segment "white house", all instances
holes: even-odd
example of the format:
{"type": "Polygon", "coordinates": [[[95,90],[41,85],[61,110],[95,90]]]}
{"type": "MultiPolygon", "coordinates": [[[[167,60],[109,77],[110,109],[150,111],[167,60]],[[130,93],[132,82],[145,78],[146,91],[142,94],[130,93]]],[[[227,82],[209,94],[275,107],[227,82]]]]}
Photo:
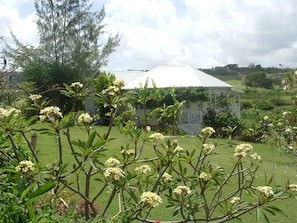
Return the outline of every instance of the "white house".
{"type": "MultiPolygon", "coordinates": [[[[199,70],[186,65],[174,65],[170,66],[159,66],[149,71],[108,71],[115,75],[117,79],[123,79],[126,83],[125,89],[134,89],[139,88],[140,84],[143,86],[149,79],[149,87],[153,88],[152,81],[155,83],[158,88],[183,87],[198,87],[207,89],[209,97],[209,102],[205,103],[199,102],[186,102],[183,109],[180,120],[179,127],[191,134],[197,134],[203,122],[203,117],[209,106],[218,107],[218,100],[223,95],[228,98],[231,103],[228,109],[240,117],[240,95],[241,91],[235,89],[229,84],[199,70]]],[[[142,111],[139,108],[136,113],[141,116],[142,111]]]]}

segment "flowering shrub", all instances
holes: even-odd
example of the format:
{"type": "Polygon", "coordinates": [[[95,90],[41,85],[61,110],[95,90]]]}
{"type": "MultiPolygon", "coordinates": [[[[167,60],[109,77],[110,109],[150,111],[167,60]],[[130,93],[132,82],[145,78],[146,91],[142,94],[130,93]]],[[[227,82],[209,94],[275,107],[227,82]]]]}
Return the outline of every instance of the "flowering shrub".
{"type": "MultiPolygon", "coordinates": [[[[260,154],[252,153],[253,146],[247,143],[243,143],[236,146],[230,162],[230,169],[226,169],[213,161],[213,156],[219,154],[212,138],[216,131],[213,127],[202,128],[194,149],[185,148],[176,138],[166,137],[158,132],[151,133],[151,127],[137,128],[129,120],[118,125],[120,132],[125,135],[127,143],[119,147],[117,152],[111,157],[106,148],[114,141],[110,138],[111,129],[118,123],[114,121],[118,114],[118,108],[127,102],[126,95],[122,95],[121,88],[123,84],[119,81],[96,95],[104,105],[109,107],[111,122],[105,134],[100,134],[92,125],[92,117],[88,114],[74,111],[64,115],[57,106],[47,106],[40,109],[40,119],[46,127],[39,131],[55,137],[57,144],[57,161],[52,161],[47,165],[40,162],[38,156],[27,137],[31,130],[31,126],[38,117],[26,120],[14,111],[8,115],[2,115],[1,131],[3,135],[2,142],[3,148],[10,150],[10,153],[2,153],[5,166],[1,170],[1,179],[6,175],[10,180],[3,183],[6,188],[1,190],[9,197],[7,191],[13,194],[14,201],[20,204],[18,209],[10,203],[5,205],[12,207],[15,211],[13,221],[5,222],[33,222],[41,219],[39,213],[62,205],[67,213],[75,205],[62,195],[64,191],[71,192],[78,201],[79,208],[71,211],[84,214],[84,221],[105,222],[159,222],[149,218],[156,208],[165,208],[180,222],[225,222],[239,217],[255,209],[260,212],[266,209],[273,213],[279,209],[270,205],[272,201],[292,197],[297,190],[296,184],[287,183],[283,188],[274,188],[270,185],[259,185],[256,180],[256,174],[261,158],[260,154]],[[72,138],[72,131],[75,124],[83,125],[82,131],[87,131],[77,139],[72,138]],[[37,211],[34,205],[40,204],[40,197],[50,197],[37,211]],[[19,149],[24,141],[26,144],[26,153],[19,149]],[[66,162],[65,154],[70,163],[66,162]]],[[[66,87],[64,94],[72,98],[76,97],[82,86],[78,82],[66,87]]],[[[294,127],[283,131],[283,136],[289,144],[293,143],[293,138],[294,127]]],[[[9,213],[0,209],[1,216],[5,216],[9,213]]],[[[269,116],[262,119],[269,125],[269,116]]],[[[58,210],[53,209],[51,213],[58,214],[58,210]]],[[[6,114],[2,108],[2,113],[6,114]]]]}

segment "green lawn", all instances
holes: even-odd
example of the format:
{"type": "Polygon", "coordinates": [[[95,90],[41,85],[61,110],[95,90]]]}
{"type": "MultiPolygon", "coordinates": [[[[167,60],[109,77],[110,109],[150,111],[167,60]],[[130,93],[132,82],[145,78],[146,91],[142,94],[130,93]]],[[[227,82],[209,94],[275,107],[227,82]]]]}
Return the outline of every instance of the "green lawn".
{"type": "MultiPolygon", "coordinates": [[[[292,159],[278,151],[270,145],[258,144],[253,144],[254,148],[254,151],[261,155],[263,161],[260,166],[257,176],[257,181],[258,185],[263,185],[265,180],[265,175],[270,176],[274,175],[273,187],[279,186],[283,186],[288,178],[291,183],[297,183],[296,170],[295,162],[296,158],[292,159]]],[[[55,137],[38,134],[37,147],[38,153],[42,164],[45,165],[57,161],[57,143],[55,137]]],[[[212,161],[223,167],[227,170],[232,163],[233,152],[235,147],[229,147],[225,139],[215,139],[217,146],[216,150],[217,155],[212,157],[212,161]]],[[[277,223],[294,222],[297,217],[295,210],[297,206],[297,201],[293,198],[288,200],[275,202],[274,205],[282,209],[288,216],[288,217],[281,215],[271,216],[271,222],[277,223]]],[[[121,145],[124,145],[129,142],[126,136],[121,135],[118,131],[114,129],[111,134],[111,138],[116,138],[106,145],[108,151],[106,157],[101,161],[103,162],[109,157],[114,155],[119,156],[121,149],[121,145]]],[[[183,136],[178,136],[177,139],[181,147],[191,150],[197,149],[202,144],[197,137],[183,136]]],[[[153,211],[150,219],[174,220],[171,215],[171,211],[165,211],[165,202],[153,211]]],[[[80,139],[82,140],[88,136],[77,127],[71,129],[72,135],[74,139],[80,139]]],[[[64,155],[66,162],[72,163],[73,161],[71,156],[65,139],[63,137],[64,155]]],[[[246,215],[242,218],[247,222],[255,222],[255,215],[246,215]]],[[[145,148],[143,157],[150,157],[152,154],[152,148],[145,148]]],[[[100,126],[95,126],[97,131],[103,134],[108,128],[100,126]]],[[[95,193],[101,187],[99,183],[92,188],[92,193],[95,193]]],[[[112,211],[116,211],[117,206],[114,204],[112,211]]],[[[97,203],[105,202],[104,197],[97,203]]],[[[43,126],[43,124],[37,124],[38,129],[43,126]]],[[[234,144],[239,144],[242,142],[234,141],[234,144]]],[[[234,185],[230,185],[231,189],[234,185]]]]}

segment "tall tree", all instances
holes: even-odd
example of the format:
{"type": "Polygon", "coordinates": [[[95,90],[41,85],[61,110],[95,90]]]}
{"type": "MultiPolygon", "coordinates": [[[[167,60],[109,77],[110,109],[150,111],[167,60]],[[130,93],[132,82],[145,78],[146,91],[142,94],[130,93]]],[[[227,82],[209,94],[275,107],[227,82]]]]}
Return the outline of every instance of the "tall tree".
{"type": "Polygon", "coordinates": [[[86,78],[91,77],[98,72],[100,67],[107,64],[109,56],[115,49],[119,45],[120,39],[118,34],[113,35],[105,31],[106,26],[103,22],[105,15],[105,11],[104,7],[98,11],[92,11],[93,7],[89,0],[35,0],[35,5],[37,17],[37,25],[40,37],[39,47],[34,47],[20,42],[12,32],[15,47],[7,45],[9,56],[14,62],[14,67],[20,67],[28,81],[35,82],[39,93],[45,92],[46,96],[50,97],[54,103],[62,108],[66,103],[67,98],[62,98],[57,94],[61,87],[63,87],[63,83],[69,84],[76,81],[84,82],[86,78]]]}
{"type": "Polygon", "coordinates": [[[104,7],[99,11],[92,11],[92,5],[89,0],[35,0],[35,5],[37,17],[37,25],[40,36],[40,49],[42,49],[43,54],[42,56],[45,61],[53,61],[58,64],[69,65],[76,70],[78,77],[89,77],[99,70],[102,65],[106,65],[108,61],[108,57],[119,43],[119,37],[117,33],[115,36],[109,35],[105,43],[100,42],[100,37],[102,41],[105,37],[104,34],[105,34],[103,20],[105,17],[105,12],[104,7]]]}

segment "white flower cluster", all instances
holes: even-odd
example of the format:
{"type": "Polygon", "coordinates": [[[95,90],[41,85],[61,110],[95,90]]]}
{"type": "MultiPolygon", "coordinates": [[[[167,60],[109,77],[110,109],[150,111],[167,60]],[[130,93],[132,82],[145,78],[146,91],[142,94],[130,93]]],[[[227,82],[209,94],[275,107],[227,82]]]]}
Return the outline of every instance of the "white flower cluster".
{"type": "Polygon", "coordinates": [[[274,195],[274,193],[271,187],[269,186],[258,186],[256,189],[262,194],[266,197],[270,197],[274,195]]]}
{"type": "Polygon", "coordinates": [[[150,171],[151,173],[151,167],[148,165],[142,165],[140,166],[135,168],[136,173],[140,175],[145,175],[149,173],[150,171]]]}
{"type": "Polygon", "coordinates": [[[165,174],[164,172],[161,178],[161,180],[165,183],[169,182],[173,180],[173,177],[169,174],[165,172],[165,174]]]}
{"type": "Polygon", "coordinates": [[[61,112],[59,107],[55,106],[50,106],[45,108],[41,110],[40,111],[40,115],[39,117],[41,121],[51,121],[58,120],[58,119],[63,117],[62,113],[61,112]]]}
{"type": "Polygon", "coordinates": [[[153,192],[147,191],[149,192],[143,192],[141,196],[140,195],[141,201],[141,202],[150,207],[154,208],[160,204],[161,202],[162,204],[162,200],[160,196],[153,192]]]}
{"type": "Polygon", "coordinates": [[[202,151],[205,153],[209,153],[215,149],[215,145],[213,144],[208,144],[206,143],[202,145],[202,151]]]}
{"type": "Polygon", "coordinates": [[[34,171],[35,167],[34,169],[34,163],[32,163],[32,162],[28,160],[23,160],[25,161],[20,161],[18,166],[15,167],[15,169],[17,172],[26,173],[30,171],[34,171]]]}
{"type": "Polygon", "coordinates": [[[113,85],[117,86],[121,88],[125,86],[125,84],[124,80],[118,79],[116,79],[113,83],[113,85]]]}
{"type": "Polygon", "coordinates": [[[107,159],[105,163],[105,166],[110,167],[115,167],[120,165],[120,161],[118,159],[114,158],[110,157],[112,158],[107,159]]]}
{"type": "Polygon", "coordinates": [[[42,98],[42,96],[38,94],[30,94],[29,98],[33,101],[35,101],[41,98],[42,98]]]}
{"type": "Polygon", "coordinates": [[[244,143],[236,146],[234,156],[241,158],[246,156],[248,152],[250,152],[253,148],[251,144],[248,144],[244,143]]]}
{"type": "Polygon", "coordinates": [[[181,147],[181,146],[177,145],[173,151],[174,153],[178,152],[176,153],[181,152],[185,150],[181,147]]]}
{"type": "Polygon", "coordinates": [[[120,178],[124,177],[125,174],[123,170],[118,167],[109,167],[105,169],[104,174],[104,175],[108,180],[113,181],[119,180],[120,178]]]}
{"type": "Polygon", "coordinates": [[[289,187],[290,190],[294,192],[297,192],[297,184],[290,184],[289,187]]]}
{"type": "Polygon", "coordinates": [[[160,133],[154,133],[150,135],[149,138],[155,140],[156,141],[160,141],[164,139],[164,136],[160,133]]]}
{"type": "Polygon", "coordinates": [[[74,82],[72,83],[71,83],[70,87],[74,88],[79,89],[83,88],[83,84],[82,84],[79,82],[74,82]]]}
{"type": "Polygon", "coordinates": [[[0,120],[3,120],[9,116],[14,112],[14,116],[18,116],[16,115],[20,114],[21,111],[14,108],[4,109],[6,108],[0,108],[0,120]]]}
{"type": "Polygon", "coordinates": [[[201,172],[199,176],[199,178],[205,180],[203,181],[207,181],[211,179],[212,177],[210,173],[202,172],[201,172]]]}
{"type": "Polygon", "coordinates": [[[254,160],[259,160],[260,161],[261,160],[261,156],[259,155],[257,154],[259,153],[254,153],[249,156],[254,160]]]}
{"type": "Polygon", "coordinates": [[[105,95],[109,96],[113,96],[119,93],[120,90],[119,87],[115,86],[110,86],[106,89],[102,90],[102,94],[105,95]]]}
{"type": "Polygon", "coordinates": [[[173,193],[175,193],[179,195],[184,196],[191,193],[190,187],[189,189],[187,186],[177,186],[173,191],[173,193]]]}
{"type": "Polygon", "coordinates": [[[201,134],[208,137],[215,133],[215,130],[211,127],[206,127],[201,130],[201,134]]]}
{"type": "Polygon", "coordinates": [[[81,114],[78,118],[78,123],[83,123],[88,124],[92,123],[93,119],[88,113],[85,113],[81,114]]]}
{"type": "Polygon", "coordinates": [[[239,200],[240,202],[240,197],[232,197],[230,201],[231,204],[234,204],[238,202],[239,200]]]}
{"type": "Polygon", "coordinates": [[[122,154],[131,155],[135,154],[135,149],[122,149],[121,152],[122,154]]]}

